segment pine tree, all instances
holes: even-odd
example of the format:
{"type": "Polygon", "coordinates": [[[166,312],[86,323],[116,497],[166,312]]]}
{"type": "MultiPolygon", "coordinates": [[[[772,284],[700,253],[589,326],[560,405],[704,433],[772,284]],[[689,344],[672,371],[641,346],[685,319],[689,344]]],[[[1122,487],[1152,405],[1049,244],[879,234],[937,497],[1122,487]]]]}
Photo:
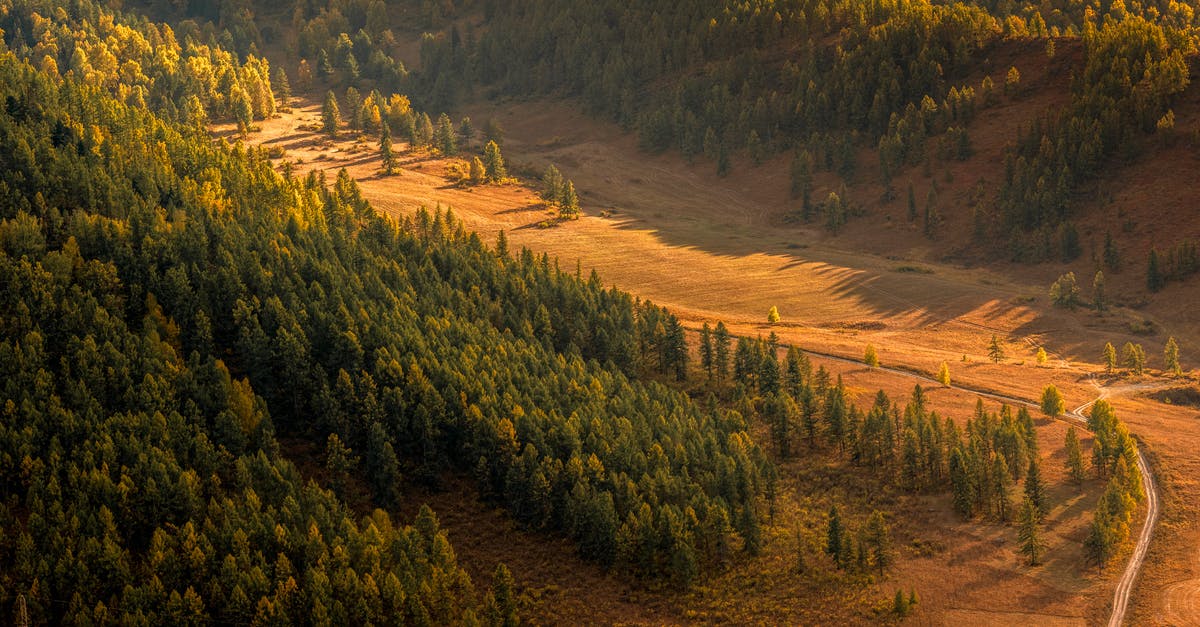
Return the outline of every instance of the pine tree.
{"type": "Polygon", "coordinates": [[[483,160],[485,168],[486,177],[489,182],[498,183],[507,177],[506,167],[497,142],[493,140],[488,142],[485,147],[484,158],[483,160]]]}
{"type": "Polygon", "coordinates": [[[1133,374],[1139,376],[1143,374],[1145,369],[1145,354],[1143,348],[1139,345],[1127,342],[1123,348],[1122,355],[1123,366],[1133,374]]]}
{"type": "Polygon", "coordinates": [[[1103,261],[1106,268],[1113,272],[1118,272],[1120,267],[1120,257],[1119,252],[1112,237],[1111,232],[1106,232],[1103,253],[1103,261]]]}
{"type": "Polygon", "coordinates": [[[504,563],[499,563],[493,575],[493,581],[492,592],[495,598],[496,606],[499,616],[499,626],[504,627],[515,627],[520,623],[517,616],[515,582],[509,569],[504,563]]]}
{"type": "Polygon", "coordinates": [[[1027,559],[1029,565],[1034,566],[1038,565],[1044,552],[1045,546],[1040,527],[1042,514],[1037,504],[1027,496],[1023,502],[1019,518],[1018,538],[1020,543],[1020,551],[1027,559]]]}
{"type": "Polygon", "coordinates": [[[1110,342],[1105,345],[1103,352],[1103,357],[1105,364],[1107,373],[1111,374],[1114,372],[1117,365],[1117,354],[1114,346],[1110,342]]]}
{"type": "Polygon", "coordinates": [[[1077,484],[1081,484],[1086,477],[1080,444],[1076,430],[1073,426],[1068,428],[1065,443],[1065,450],[1067,459],[1065,463],[1071,480],[1077,484]]]}
{"type": "Polygon", "coordinates": [[[998,521],[1007,522],[1010,514],[1011,505],[1009,494],[1013,480],[1013,476],[1007,464],[1005,456],[1001,452],[996,452],[993,459],[991,474],[992,490],[995,501],[995,514],[998,521]]]}
{"type": "Polygon", "coordinates": [[[482,160],[476,156],[471,159],[469,170],[469,176],[473,185],[478,185],[486,181],[487,177],[486,172],[486,168],[482,160]]]}
{"type": "Polygon", "coordinates": [[[322,128],[325,133],[331,135],[336,135],[340,121],[340,114],[336,96],[332,90],[327,93],[322,110],[322,128]]]}
{"type": "Polygon", "coordinates": [[[880,364],[876,351],[873,345],[867,345],[864,354],[863,363],[872,368],[877,368],[880,364]]]}
{"type": "Polygon", "coordinates": [[[1164,349],[1164,367],[1168,372],[1177,377],[1183,374],[1179,359],[1179,349],[1174,337],[1170,337],[1167,342],[1164,349]]]}
{"type": "Polygon", "coordinates": [[[990,360],[994,363],[1000,363],[1004,358],[1004,353],[997,336],[993,334],[990,341],[988,352],[990,360]]]}
{"type": "Polygon", "coordinates": [[[434,133],[434,142],[438,150],[445,156],[452,156],[458,153],[456,132],[448,115],[443,112],[438,118],[436,129],[434,133]]]}
{"type": "Polygon", "coordinates": [[[1164,287],[1166,280],[1160,270],[1159,263],[1159,255],[1156,248],[1152,248],[1149,253],[1147,269],[1147,288],[1152,292],[1160,291],[1164,287]]]}
{"type": "Polygon", "coordinates": [[[1040,476],[1040,467],[1036,456],[1032,456],[1029,465],[1025,480],[1024,489],[1026,499],[1030,501],[1036,507],[1039,518],[1047,512],[1047,504],[1045,498],[1045,488],[1040,476]]]}
{"type": "Polygon", "coordinates": [[[273,90],[282,105],[286,107],[291,99],[292,95],[289,79],[284,69],[280,66],[276,66],[274,73],[274,85],[273,90]]]}
{"type": "Polygon", "coordinates": [[[559,216],[565,219],[574,219],[579,217],[580,212],[579,199],[572,181],[567,181],[565,185],[562,189],[562,194],[559,203],[559,216]]]}
{"type": "Polygon", "coordinates": [[[542,188],[541,197],[548,202],[557,203],[562,196],[564,181],[562,176],[558,169],[553,165],[549,165],[544,174],[542,180],[542,188]]]}
{"type": "Polygon", "coordinates": [[[902,618],[908,615],[909,611],[908,598],[901,589],[897,589],[893,602],[893,606],[892,610],[895,615],[902,618]]]}
{"type": "Polygon", "coordinates": [[[870,550],[872,560],[881,576],[890,567],[893,561],[891,536],[882,512],[875,510],[867,521],[866,538],[866,543],[870,550]]]}
{"type": "Polygon", "coordinates": [[[938,382],[942,384],[945,387],[951,387],[951,377],[948,365],[948,363],[943,361],[940,366],[937,378],[938,382]]]}
{"type": "Polygon", "coordinates": [[[768,313],[768,323],[773,324],[780,322],[780,315],[777,307],[773,305],[770,309],[768,313]]]}
{"type": "Polygon", "coordinates": [[[715,367],[718,383],[724,383],[725,379],[728,374],[729,360],[730,335],[726,327],[722,321],[718,321],[717,325],[714,331],[714,353],[715,367]]]}
{"type": "Polygon", "coordinates": [[[393,151],[390,128],[386,122],[381,123],[380,142],[380,151],[382,164],[382,170],[385,175],[390,175],[394,173],[396,168],[396,159],[393,151]]]}
{"type": "Polygon", "coordinates": [[[472,122],[469,116],[465,116],[461,119],[458,132],[463,142],[463,148],[469,150],[475,134],[476,132],[472,122]]]}
{"type": "Polygon", "coordinates": [[[1057,279],[1051,286],[1049,292],[1050,301],[1056,306],[1072,309],[1078,304],[1079,296],[1079,290],[1074,272],[1068,272],[1057,279]]]}
{"type": "Polygon", "coordinates": [[[1105,278],[1103,272],[1098,270],[1094,277],[1092,287],[1092,295],[1093,305],[1097,311],[1105,311],[1107,307],[1107,297],[1105,291],[1105,278]]]}
{"type": "Polygon", "coordinates": [[[834,561],[840,566],[843,560],[844,542],[845,531],[842,526],[839,511],[835,503],[830,509],[827,530],[826,553],[833,557],[834,561]]]}
{"type": "Polygon", "coordinates": [[[1042,413],[1052,417],[1060,416],[1065,410],[1065,402],[1061,394],[1053,384],[1044,388],[1040,401],[1042,413]]]}
{"type": "Polygon", "coordinates": [[[923,233],[928,238],[934,238],[937,228],[940,223],[940,217],[937,206],[937,193],[935,189],[931,187],[927,196],[927,200],[925,208],[923,233]]]}
{"type": "Polygon", "coordinates": [[[705,322],[702,327],[700,349],[701,364],[706,373],[707,378],[711,383],[714,373],[714,351],[712,333],[709,323],[705,322]]]}

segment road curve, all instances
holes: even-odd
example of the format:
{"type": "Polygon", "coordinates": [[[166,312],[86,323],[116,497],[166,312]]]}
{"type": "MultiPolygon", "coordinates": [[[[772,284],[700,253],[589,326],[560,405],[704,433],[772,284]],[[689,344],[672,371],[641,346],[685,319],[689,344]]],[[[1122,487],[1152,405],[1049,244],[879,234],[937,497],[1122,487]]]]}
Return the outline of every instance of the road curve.
{"type": "MultiPolygon", "coordinates": [[[[1143,453],[1139,448],[1137,461],[1147,502],[1147,513],[1129,562],[1117,583],[1113,599],[1112,611],[1108,623],[1108,627],[1118,627],[1123,624],[1133,589],[1145,559],[1159,513],[1159,500],[1155,479],[1143,453]]],[[[950,388],[1004,403],[1040,409],[1040,405],[1032,401],[972,387],[952,384],[950,388]]],[[[1068,422],[1086,425],[1087,418],[1083,413],[1096,402],[1109,396],[1109,390],[1096,382],[1095,378],[1091,377],[1092,384],[1099,392],[1097,397],[1075,408],[1059,418],[1068,422]]],[[[876,369],[942,386],[935,378],[920,373],[895,367],[880,366],[876,369]]],[[[807,353],[835,361],[859,365],[863,365],[861,360],[814,350],[802,349],[807,353]]],[[[1131,386],[1136,389],[1146,386],[1131,386]]]]}

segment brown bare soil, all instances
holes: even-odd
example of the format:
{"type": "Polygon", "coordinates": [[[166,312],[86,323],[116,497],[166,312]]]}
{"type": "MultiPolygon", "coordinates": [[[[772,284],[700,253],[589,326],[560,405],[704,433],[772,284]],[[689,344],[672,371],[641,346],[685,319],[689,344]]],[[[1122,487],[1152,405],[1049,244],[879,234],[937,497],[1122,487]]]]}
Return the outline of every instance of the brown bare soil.
{"type": "MultiPolygon", "coordinates": [[[[577,263],[622,288],[670,307],[691,327],[721,319],[738,335],[778,334],[782,343],[853,358],[872,343],[885,364],[931,375],[945,360],[956,383],[1035,400],[1045,385],[1055,383],[1071,408],[1096,396],[1088,381],[1104,343],[1144,342],[1155,366],[1167,333],[1178,337],[1185,356],[1200,354],[1200,329],[1193,312],[1197,282],[1174,284],[1140,310],[1122,308],[1103,316],[1047,306],[1046,286],[1062,269],[1056,265],[968,267],[954,260],[949,242],[967,241],[973,190],[997,185],[1002,150],[1033,117],[1066,101],[1066,81],[1080,51],[1066,44],[1048,64],[1040,46],[1018,43],[994,50],[992,64],[962,82],[977,84],[985,71],[997,79],[1012,64],[1020,68],[1027,93],[982,110],[971,129],[975,155],[970,161],[935,167],[946,224],[939,239],[929,243],[904,216],[903,199],[883,204],[872,151],[863,151],[851,198],[868,212],[835,237],[814,226],[785,224],[782,217],[797,204],[787,196],[787,159],[777,158],[757,167],[735,159],[734,174],[721,180],[710,163],[688,164],[676,155],[645,155],[621,129],[584,116],[569,104],[540,101],[477,105],[465,111],[479,122],[495,116],[508,132],[504,150],[512,171],[532,176],[553,162],[580,188],[584,217],[550,228],[540,228],[552,215],[534,193],[518,184],[465,186],[447,180],[448,160],[405,151],[399,175],[381,177],[375,141],[344,133],[332,141],[314,131],[320,108],[310,102],[264,124],[248,141],[279,149],[298,171],[347,169],[377,208],[400,217],[422,206],[451,206],[468,227],[489,238],[504,229],[512,244],[551,254],[566,268],[577,263]],[[994,333],[1005,343],[1006,359],[999,365],[986,360],[987,343],[994,333]],[[1161,334],[1147,338],[1130,333],[1130,322],[1155,320],[1161,334]],[[1033,360],[1038,344],[1052,352],[1051,362],[1039,368],[1033,360]],[[784,315],[780,325],[763,324],[771,305],[784,315]]],[[[844,490],[857,482],[835,480],[823,469],[797,463],[785,465],[778,519],[769,529],[766,555],[756,560],[735,559],[728,570],[688,594],[642,590],[577,560],[566,542],[516,529],[503,513],[480,505],[466,486],[429,496],[478,584],[485,585],[499,560],[513,566],[530,616],[543,623],[810,622],[837,615],[852,623],[878,620],[870,608],[886,606],[896,587],[916,588],[922,599],[917,621],[933,624],[1092,624],[1106,618],[1116,566],[1101,574],[1083,566],[1080,546],[1099,488],[1088,484],[1082,493],[1066,483],[1062,468],[1063,424],[1040,424],[1043,463],[1056,505],[1048,521],[1052,557],[1046,565],[1030,570],[1015,554],[1015,530],[1006,526],[960,522],[943,499],[887,494],[877,497],[904,514],[896,535],[904,540],[900,563],[888,580],[841,598],[831,585],[816,591],[790,573],[798,524],[812,534],[817,521],[787,519],[828,506],[807,487],[814,478],[844,490]]],[[[1152,456],[1164,493],[1163,518],[1134,597],[1132,617],[1138,622],[1185,624],[1197,620],[1200,568],[1195,519],[1200,500],[1197,412],[1141,398],[1116,400],[1119,413],[1152,456]]],[[[1146,239],[1168,243],[1196,227],[1194,190],[1165,184],[1185,179],[1194,151],[1180,142],[1154,149],[1157,156],[1129,167],[1094,195],[1136,223],[1130,236],[1121,235],[1131,267],[1109,283],[1130,305],[1142,298],[1139,244],[1146,239]],[[1177,228],[1161,225],[1145,207],[1160,200],[1177,228]]],[[[863,402],[882,387],[894,400],[906,398],[913,380],[839,362],[814,360],[841,374],[863,402]]],[[[933,388],[930,395],[938,411],[964,421],[974,407],[975,395],[933,388]]],[[[1200,108],[1193,93],[1176,112],[1180,130],[1200,126],[1200,108]]],[[[895,178],[899,189],[911,178],[920,200],[931,181],[917,168],[895,178]]],[[[1085,243],[1091,243],[1106,217],[1082,224],[1085,243]]],[[[831,175],[820,176],[815,198],[841,184],[831,175]]],[[[1090,261],[1080,261],[1076,274],[1090,279],[1090,261]]]]}

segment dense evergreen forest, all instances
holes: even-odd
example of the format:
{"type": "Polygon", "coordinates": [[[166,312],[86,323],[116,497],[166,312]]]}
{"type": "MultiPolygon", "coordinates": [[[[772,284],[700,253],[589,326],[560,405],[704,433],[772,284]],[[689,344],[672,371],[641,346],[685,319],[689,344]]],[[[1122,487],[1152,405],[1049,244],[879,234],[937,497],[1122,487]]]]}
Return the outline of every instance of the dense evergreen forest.
{"type": "Polygon", "coordinates": [[[381,510],[360,519],[339,500],[351,476],[362,476],[376,506],[394,508],[407,481],[436,484],[447,471],[473,475],[483,492],[531,528],[556,529],[577,539],[581,555],[632,573],[686,580],[726,550],[731,532],[754,525],[764,458],[735,413],[699,407],[675,389],[653,381],[687,367],[682,328],[668,312],[557,268],[549,259],[487,246],[439,208],[398,225],[374,213],[345,174],[332,182],[277,173],[259,152],[212,141],[196,115],[220,109],[220,93],[260,90],[271,101],[264,60],[174,39],[172,29],[79,1],[67,9],[22,2],[0,6],[5,48],[0,55],[0,274],[5,290],[0,312],[0,368],[4,397],[0,473],[7,497],[0,507],[0,606],[10,608],[21,594],[34,620],[79,622],[292,621],[455,623],[506,623],[513,611],[510,577],[501,569],[494,582],[469,582],[430,510],[399,527],[381,510]],[[304,480],[279,452],[278,432],[322,442],[333,491],[304,480]]]}
{"type": "MultiPolygon", "coordinates": [[[[821,169],[835,172],[850,185],[859,176],[856,152],[863,146],[878,150],[887,198],[896,198],[892,180],[906,169],[935,160],[966,159],[971,153],[971,123],[979,109],[1022,94],[1019,68],[1000,68],[996,77],[971,78],[997,45],[1006,40],[1040,41],[1052,56],[1056,41],[1081,40],[1085,59],[1071,79],[1071,105],[1044,114],[1015,136],[996,195],[970,218],[977,224],[974,245],[1017,261],[1073,260],[1082,253],[1071,201],[1079,187],[1095,179],[1104,165],[1136,156],[1145,136],[1172,124],[1171,102],[1188,83],[1187,56],[1195,52],[1200,19],[1189,4],[1157,0],[1149,2],[974,2],[803,0],[720,2],[646,0],[566,3],[549,0],[410,0],[391,7],[380,0],[342,0],[270,4],[247,1],[222,3],[146,3],[154,12],[184,20],[196,36],[250,55],[267,46],[283,47],[302,60],[286,70],[307,86],[315,80],[408,93],[423,107],[444,111],[470,98],[546,94],[575,98],[589,111],[637,133],[645,151],[671,150],[713,162],[719,174],[730,171],[732,154],[747,154],[754,163],[776,153],[790,154],[790,184],[799,220],[821,220],[835,233],[854,210],[839,197],[812,198],[813,175],[821,169]],[[397,33],[422,32],[419,72],[404,67],[397,33]]],[[[924,230],[932,236],[939,215],[924,230]]]]}

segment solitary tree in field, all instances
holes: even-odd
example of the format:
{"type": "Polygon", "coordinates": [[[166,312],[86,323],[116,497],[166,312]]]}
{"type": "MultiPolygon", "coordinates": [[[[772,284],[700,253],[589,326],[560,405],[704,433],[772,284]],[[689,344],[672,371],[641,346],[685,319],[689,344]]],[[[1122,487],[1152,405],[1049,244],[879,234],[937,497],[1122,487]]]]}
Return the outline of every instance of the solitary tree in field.
{"type": "Polygon", "coordinates": [[[867,345],[864,354],[863,362],[870,368],[877,368],[880,364],[876,350],[873,345],[867,345]]]}
{"type": "Polygon", "coordinates": [[[951,377],[947,362],[942,361],[938,374],[937,379],[944,387],[950,387],[951,383],[951,377]]]}
{"type": "Polygon", "coordinates": [[[778,310],[776,306],[772,306],[768,313],[768,322],[772,324],[778,323],[780,320],[780,315],[778,310]]]}
{"type": "Polygon", "coordinates": [[[1117,365],[1117,354],[1114,346],[1109,341],[1104,348],[1103,355],[1107,373],[1112,375],[1117,365]]]}
{"type": "Polygon", "coordinates": [[[1174,337],[1170,337],[1167,342],[1164,351],[1164,359],[1165,369],[1173,375],[1178,376],[1182,375],[1182,371],[1179,359],[1179,349],[1174,337]]]}
{"type": "Polygon", "coordinates": [[[395,172],[396,164],[396,160],[393,152],[390,128],[386,122],[381,123],[380,146],[380,150],[383,174],[390,175],[395,172]]]}
{"type": "Polygon", "coordinates": [[[1037,506],[1028,496],[1023,502],[1019,518],[1018,538],[1020,543],[1020,551],[1027,559],[1029,565],[1034,566],[1038,565],[1045,549],[1045,544],[1040,530],[1041,515],[1037,506]]]}
{"type": "Polygon", "coordinates": [[[1048,355],[1043,347],[1039,347],[1037,351],[1035,359],[1038,366],[1041,366],[1046,364],[1048,360],[1048,355]]]}
{"type": "Polygon", "coordinates": [[[330,135],[336,135],[340,119],[340,114],[336,96],[331,89],[327,94],[322,110],[322,127],[324,132],[330,135]]]}
{"type": "Polygon", "coordinates": [[[1065,403],[1061,394],[1053,384],[1046,386],[1041,397],[1041,408],[1044,413],[1049,416],[1054,417],[1060,416],[1065,410],[1065,403]]]}
{"type": "Polygon", "coordinates": [[[501,182],[507,175],[505,164],[498,145],[495,141],[489,141],[485,147],[483,163],[484,162],[486,177],[490,182],[501,182]]]}
{"type": "Polygon", "coordinates": [[[1076,429],[1073,426],[1068,428],[1065,443],[1066,460],[1065,464],[1069,475],[1072,481],[1077,484],[1081,484],[1086,477],[1086,473],[1079,441],[1076,429]]]}
{"type": "Polygon", "coordinates": [[[990,341],[988,352],[990,360],[994,363],[1000,363],[1004,358],[1004,352],[997,337],[994,333],[990,341]]]}
{"type": "Polygon", "coordinates": [[[1107,307],[1107,297],[1105,289],[1105,278],[1103,272],[1098,270],[1094,276],[1092,288],[1092,298],[1094,308],[1098,311],[1105,311],[1107,307]]]}

